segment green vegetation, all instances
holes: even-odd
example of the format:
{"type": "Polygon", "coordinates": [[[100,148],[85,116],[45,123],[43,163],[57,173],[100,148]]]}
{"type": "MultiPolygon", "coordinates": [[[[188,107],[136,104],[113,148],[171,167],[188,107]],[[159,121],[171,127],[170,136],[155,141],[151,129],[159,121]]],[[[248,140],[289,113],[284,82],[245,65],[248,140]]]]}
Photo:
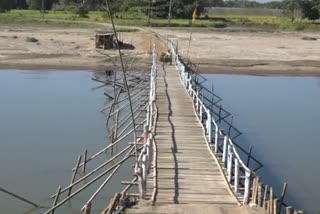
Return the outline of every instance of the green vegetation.
{"type": "MultiPolygon", "coordinates": [[[[175,0],[172,6],[172,18],[170,24],[170,28],[183,28],[187,27],[198,28],[205,27],[211,30],[227,30],[232,31],[239,30],[252,31],[297,30],[320,31],[319,13],[320,7],[320,0],[285,0],[282,2],[271,2],[263,4],[259,3],[242,1],[241,0],[224,2],[220,0],[175,0]],[[203,13],[204,6],[215,6],[217,5],[230,6],[259,7],[262,5],[266,5],[271,8],[285,8],[287,16],[238,15],[219,15],[207,13],[203,13]],[[198,16],[195,23],[191,23],[192,12],[197,5],[198,16]]],[[[6,13],[0,13],[0,24],[7,25],[23,25],[73,27],[95,28],[104,26],[111,21],[107,14],[102,0],[45,0],[44,6],[47,11],[43,14],[39,11],[42,6],[42,0],[0,0],[0,10],[6,13]],[[37,8],[35,10],[12,9],[10,12],[10,8],[23,8],[27,7],[37,8]],[[59,4],[59,10],[49,10],[54,8],[59,4]]],[[[139,26],[168,27],[168,0],[162,0],[150,1],[148,0],[110,0],[116,24],[126,26],[139,26]]]]}

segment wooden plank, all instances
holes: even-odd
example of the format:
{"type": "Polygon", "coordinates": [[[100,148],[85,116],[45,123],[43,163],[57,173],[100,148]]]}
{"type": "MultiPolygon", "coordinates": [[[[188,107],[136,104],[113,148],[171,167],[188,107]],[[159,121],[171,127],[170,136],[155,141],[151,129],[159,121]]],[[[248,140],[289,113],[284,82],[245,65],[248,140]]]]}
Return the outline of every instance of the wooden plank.
{"type": "MultiPolygon", "coordinates": [[[[176,84],[181,81],[174,67],[166,67],[166,74],[159,65],[157,79],[157,97],[158,117],[156,133],[157,153],[157,192],[156,203],[175,203],[175,199],[182,203],[201,203],[236,204],[237,202],[234,197],[229,191],[225,181],[224,175],[221,174],[218,164],[213,158],[207,146],[203,129],[194,111],[193,104],[188,94],[181,84],[176,84]],[[176,152],[173,153],[173,148],[177,149],[176,152]]],[[[148,182],[153,180],[154,173],[149,173],[148,178],[147,195],[153,191],[153,182],[148,182]]]]}

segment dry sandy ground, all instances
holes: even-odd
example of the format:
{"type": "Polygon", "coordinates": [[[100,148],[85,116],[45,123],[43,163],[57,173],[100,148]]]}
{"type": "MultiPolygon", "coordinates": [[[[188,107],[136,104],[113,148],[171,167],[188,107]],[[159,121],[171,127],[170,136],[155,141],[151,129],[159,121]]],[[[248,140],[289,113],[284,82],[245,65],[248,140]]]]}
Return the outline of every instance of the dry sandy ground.
{"type": "Polygon", "coordinates": [[[243,73],[259,75],[273,75],[277,74],[286,75],[320,75],[320,33],[290,32],[255,32],[251,33],[243,32],[192,32],[190,47],[189,49],[190,32],[169,31],[158,30],[156,31],[170,39],[178,41],[178,45],[180,54],[185,57],[189,56],[192,62],[198,64],[199,62],[200,71],[214,72],[219,73],[243,73]],[[312,37],[318,39],[313,41],[307,40],[303,40],[304,37],[312,37]]]}
{"type": "MultiPolygon", "coordinates": [[[[242,73],[260,75],[320,75],[320,33],[291,32],[277,32],[273,33],[261,32],[257,33],[237,32],[215,32],[209,31],[193,32],[191,36],[190,49],[189,45],[190,33],[185,31],[173,31],[161,29],[152,29],[168,38],[178,42],[179,52],[183,57],[189,56],[192,62],[199,64],[199,71],[222,73],[242,73]],[[317,38],[315,41],[303,40],[305,36],[317,38]]],[[[29,27],[8,27],[0,26],[0,68],[47,69],[87,69],[101,71],[115,64],[119,66],[118,62],[113,63],[114,59],[117,54],[116,50],[103,51],[103,55],[94,48],[94,29],[33,28],[29,27]],[[26,37],[34,37],[38,39],[38,43],[27,42],[26,37]]],[[[135,65],[140,66],[149,59],[146,53],[150,51],[150,46],[152,38],[148,31],[141,29],[137,32],[122,33],[122,38],[125,42],[134,44],[136,49],[123,51],[129,64],[135,55],[135,65]]]]}
{"type": "MultiPolygon", "coordinates": [[[[0,27],[0,68],[41,69],[86,69],[90,70],[103,71],[107,69],[111,66],[119,67],[118,55],[116,50],[107,50],[95,49],[95,30],[91,29],[61,29],[56,28],[6,27],[0,27]],[[37,38],[40,42],[28,42],[25,40],[29,37],[37,38]]],[[[148,59],[147,51],[150,51],[151,36],[141,31],[140,32],[120,33],[120,37],[124,42],[133,44],[136,48],[133,50],[123,50],[125,60],[130,65],[133,59],[148,59]]],[[[135,60],[136,64],[140,60],[135,60]]]]}

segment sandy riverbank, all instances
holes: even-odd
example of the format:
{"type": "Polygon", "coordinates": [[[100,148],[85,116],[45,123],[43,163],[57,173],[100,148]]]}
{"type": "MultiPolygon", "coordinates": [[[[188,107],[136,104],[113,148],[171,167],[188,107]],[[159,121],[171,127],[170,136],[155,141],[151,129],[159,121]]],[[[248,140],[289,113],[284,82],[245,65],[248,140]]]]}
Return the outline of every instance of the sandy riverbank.
{"type": "MultiPolygon", "coordinates": [[[[199,70],[203,72],[261,75],[320,75],[320,33],[291,32],[255,32],[251,33],[245,32],[220,32],[204,31],[192,33],[190,47],[188,52],[190,33],[185,31],[175,31],[160,29],[152,29],[170,39],[178,41],[179,53],[186,58],[189,54],[191,61],[199,65],[199,70]],[[313,37],[319,40],[302,40],[306,37],[313,37]]],[[[120,63],[114,58],[117,54],[116,50],[102,51],[103,55],[94,48],[94,29],[75,29],[20,27],[1,27],[0,36],[0,68],[37,69],[78,69],[102,71],[111,67],[118,68],[120,63]],[[40,42],[27,42],[26,37],[34,37],[40,42]]],[[[124,50],[128,63],[132,61],[134,55],[136,59],[132,69],[144,67],[148,64],[148,57],[147,53],[150,49],[152,37],[148,32],[141,29],[137,32],[128,32],[120,34],[123,40],[134,45],[135,50],[124,50]]]]}

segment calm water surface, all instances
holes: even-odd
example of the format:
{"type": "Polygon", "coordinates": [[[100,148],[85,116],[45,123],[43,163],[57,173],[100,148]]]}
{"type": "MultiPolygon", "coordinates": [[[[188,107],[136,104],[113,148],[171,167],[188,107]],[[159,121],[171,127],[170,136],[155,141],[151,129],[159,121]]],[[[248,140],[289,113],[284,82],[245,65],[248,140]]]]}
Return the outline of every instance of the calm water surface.
{"type": "MultiPolygon", "coordinates": [[[[56,192],[58,185],[64,186],[70,182],[71,172],[79,155],[87,148],[90,156],[107,145],[106,131],[104,117],[99,111],[104,104],[105,98],[102,90],[91,90],[99,85],[90,79],[95,75],[91,72],[69,71],[33,71],[1,70],[0,76],[0,186],[41,204],[49,205],[53,202],[47,197],[56,192]]],[[[0,213],[24,213],[32,207],[0,192],[0,213]]],[[[78,213],[83,204],[97,188],[97,185],[90,187],[86,193],[81,194],[61,209],[58,213],[78,213]]],[[[109,196],[119,189],[121,185],[119,179],[112,182],[96,200],[93,208],[97,210],[105,207],[109,196]]],[[[118,173],[121,178],[131,175],[131,171],[123,170],[118,173]]],[[[35,210],[29,213],[43,213],[45,209],[35,210]]]]}
{"type": "Polygon", "coordinates": [[[211,87],[211,83],[214,83],[216,93],[225,100],[221,101],[225,108],[234,114],[234,119],[236,126],[245,134],[237,140],[247,149],[249,145],[253,145],[254,155],[266,166],[257,172],[262,176],[265,183],[273,185],[277,190],[278,195],[280,194],[283,182],[288,181],[288,189],[286,200],[289,204],[297,206],[305,209],[306,213],[316,213],[320,206],[320,154],[320,77],[271,77],[227,75],[205,75],[208,80],[207,85],[211,87]]]}

